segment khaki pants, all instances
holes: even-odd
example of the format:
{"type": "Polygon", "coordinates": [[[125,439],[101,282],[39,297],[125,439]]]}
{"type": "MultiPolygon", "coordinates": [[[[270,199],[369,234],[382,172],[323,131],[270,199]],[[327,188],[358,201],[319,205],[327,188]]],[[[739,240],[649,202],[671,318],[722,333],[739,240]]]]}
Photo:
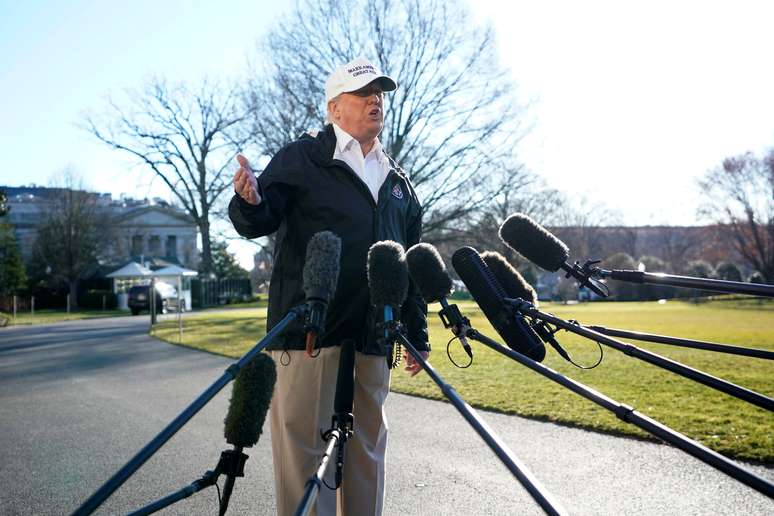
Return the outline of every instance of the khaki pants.
{"type": "MultiPolygon", "coordinates": [[[[339,346],[321,349],[317,358],[307,358],[302,351],[288,351],[290,358],[281,351],[269,351],[277,366],[277,380],[270,408],[271,432],[277,511],[278,516],[293,515],[304,492],[306,482],[317,470],[325,445],[320,433],[331,427],[340,350],[339,346]]],[[[345,447],[345,462],[341,488],[335,492],[324,486],[320,489],[315,514],[322,516],[337,515],[350,516],[382,515],[385,486],[385,455],[387,440],[387,423],[383,406],[389,391],[390,373],[384,357],[356,353],[353,412],[354,418],[354,434],[345,447]]],[[[325,480],[329,485],[334,486],[335,450],[327,468],[325,480]]]]}

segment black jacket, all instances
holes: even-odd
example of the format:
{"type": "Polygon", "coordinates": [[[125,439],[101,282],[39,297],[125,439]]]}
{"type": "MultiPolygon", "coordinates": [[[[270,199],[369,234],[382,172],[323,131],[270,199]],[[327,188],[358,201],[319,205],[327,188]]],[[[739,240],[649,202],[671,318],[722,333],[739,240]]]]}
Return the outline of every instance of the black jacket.
{"type": "MultiPolygon", "coordinates": [[[[393,240],[407,248],[420,241],[422,209],[413,188],[403,171],[390,158],[391,170],[380,190],[377,204],[366,185],[345,162],[333,158],[337,138],[332,126],[328,125],[315,138],[307,134],[281,149],[257,178],[262,202],[254,207],[235,194],[229,206],[229,216],[239,234],[248,238],[257,238],[278,231],[274,267],[270,283],[267,326],[269,330],[285,316],[289,309],[304,302],[302,275],[307,243],[316,232],[330,230],[342,239],[342,250],[339,276],[334,297],[328,308],[324,334],[319,345],[326,347],[340,344],[344,339],[355,339],[357,350],[370,354],[385,354],[376,341],[376,332],[373,326],[374,311],[370,303],[366,272],[367,252],[373,243],[383,240],[393,240]]],[[[426,319],[427,308],[412,281],[407,299],[401,309],[401,319],[408,331],[408,337],[418,350],[429,350],[426,319]]],[[[266,349],[304,349],[303,323],[297,321],[266,349]]]]}

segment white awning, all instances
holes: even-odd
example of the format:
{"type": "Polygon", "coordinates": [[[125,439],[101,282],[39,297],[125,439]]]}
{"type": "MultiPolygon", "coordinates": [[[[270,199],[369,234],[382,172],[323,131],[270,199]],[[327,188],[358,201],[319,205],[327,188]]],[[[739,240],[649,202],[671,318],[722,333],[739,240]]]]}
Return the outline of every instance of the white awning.
{"type": "Polygon", "coordinates": [[[198,272],[193,270],[189,269],[176,265],[171,265],[160,269],[156,270],[152,272],[153,276],[178,276],[189,277],[198,276],[198,272]]]}
{"type": "Polygon", "coordinates": [[[117,270],[105,275],[109,278],[133,278],[151,276],[153,273],[147,268],[136,262],[131,262],[117,270]]]}

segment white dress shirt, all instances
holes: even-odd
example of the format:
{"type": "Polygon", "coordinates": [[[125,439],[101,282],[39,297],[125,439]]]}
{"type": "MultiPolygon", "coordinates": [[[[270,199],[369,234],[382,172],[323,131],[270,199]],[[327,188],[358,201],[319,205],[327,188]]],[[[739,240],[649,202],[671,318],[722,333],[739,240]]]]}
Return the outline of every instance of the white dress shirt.
{"type": "Polygon", "coordinates": [[[333,127],[336,135],[337,143],[333,157],[348,164],[356,174],[366,185],[372,194],[374,200],[378,201],[379,190],[390,172],[390,163],[383,151],[381,144],[377,138],[368,154],[364,157],[359,142],[333,122],[333,127]]]}

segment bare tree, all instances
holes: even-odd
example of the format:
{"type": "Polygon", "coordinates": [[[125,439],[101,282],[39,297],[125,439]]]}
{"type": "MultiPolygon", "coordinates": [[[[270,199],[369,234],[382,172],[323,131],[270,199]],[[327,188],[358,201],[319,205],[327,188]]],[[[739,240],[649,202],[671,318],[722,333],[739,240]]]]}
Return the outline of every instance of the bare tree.
{"type": "Polygon", "coordinates": [[[774,150],[762,159],[750,153],[726,158],[720,166],[707,172],[698,184],[706,200],[700,208],[700,214],[729,229],[734,246],[746,263],[762,274],[767,283],[774,283],[774,150]]]}
{"type": "Polygon", "coordinates": [[[241,95],[236,88],[205,81],[195,90],[181,84],[172,86],[160,79],[153,79],[141,92],[129,94],[129,104],[124,108],[111,99],[104,119],[98,120],[91,116],[86,117],[84,127],[101,141],[138,159],[140,164],[150,170],[167,186],[174,200],[194,219],[202,238],[202,270],[210,273],[213,269],[211,238],[211,217],[223,192],[230,188],[232,159],[248,138],[241,125],[246,118],[241,95]]]}
{"type": "Polygon", "coordinates": [[[653,272],[669,272],[682,273],[686,268],[689,260],[701,246],[702,242],[699,236],[699,232],[696,228],[673,226],[665,226],[656,232],[656,238],[654,244],[661,252],[661,256],[667,263],[671,265],[671,271],[650,271],[653,272]]]}
{"type": "Polygon", "coordinates": [[[562,209],[556,210],[555,221],[551,226],[551,230],[569,247],[571,260],[584,260],[590,258],[602,259],[609,252],[610,230],[606,227],[615,225],[619,222],[617,214],[600,202],[594,202],[585,197],[580,197],[574,202],[566,201],[562,209]]]}
{"type": "MultiPolygon", "coordinates": [[[[542,223],[557,220],[556,214],[566,206],[563,194],[546,186],[540,179],[527,173],[520,167],[512,169],[504,167],[489,175],[496,193],[487,204],[469,216],[466,222],[461,223],[459,228],[446,233],[454,243],[474,246],[478,249],[496,251],[502,254],[520,270],[526,265],[525,261],[499,238],[499,228],[507,217],[515,213],[523,213],[542,223]]],[[[443,238],[435,238],[434,242],[443,241],[443,238]]]]}
{"type": "Polygon", "coordinates": [[[110,240],[108,232],[111,224],[104,224],[104,215],[100,210],[98,194],[87,191],[78,176],[70,170],[65,170],[60,183],[50,190],[45,217],[38,229],[36,240],[33,247],[32,268],[38,271],[38,275],[51,279],[56,283],[68,285],[72,303],[77,306],[77,282],[81,279],[97,265],[99,257],[106,243],[110,240]]]}
{"type": "Polygon", "coordinates": [[[386,150],[409,174],[421,197],[425,211],[425,233],[438,233],[448,229],[491,199],[497,193],[490,179],[492,172],[499,170],[518,170],[513,148],[522,134],[520,109],[514,95],[515,87],[495,57],[493,30],[475,27],[467,10],[454,0],[304,0],[266,36],[264,46],[267,63],[263,72],[250,74],[259,77],[251,87],[248,99],[255,117],[253,131],[259,148],[266,154],[272,154],[306,130],[321,127],[325,117],[323,82],[334,68],[360,55],[370,58],[399,81],[400,88],[388,96],[384,129],[381,138],[386,150]]]}

